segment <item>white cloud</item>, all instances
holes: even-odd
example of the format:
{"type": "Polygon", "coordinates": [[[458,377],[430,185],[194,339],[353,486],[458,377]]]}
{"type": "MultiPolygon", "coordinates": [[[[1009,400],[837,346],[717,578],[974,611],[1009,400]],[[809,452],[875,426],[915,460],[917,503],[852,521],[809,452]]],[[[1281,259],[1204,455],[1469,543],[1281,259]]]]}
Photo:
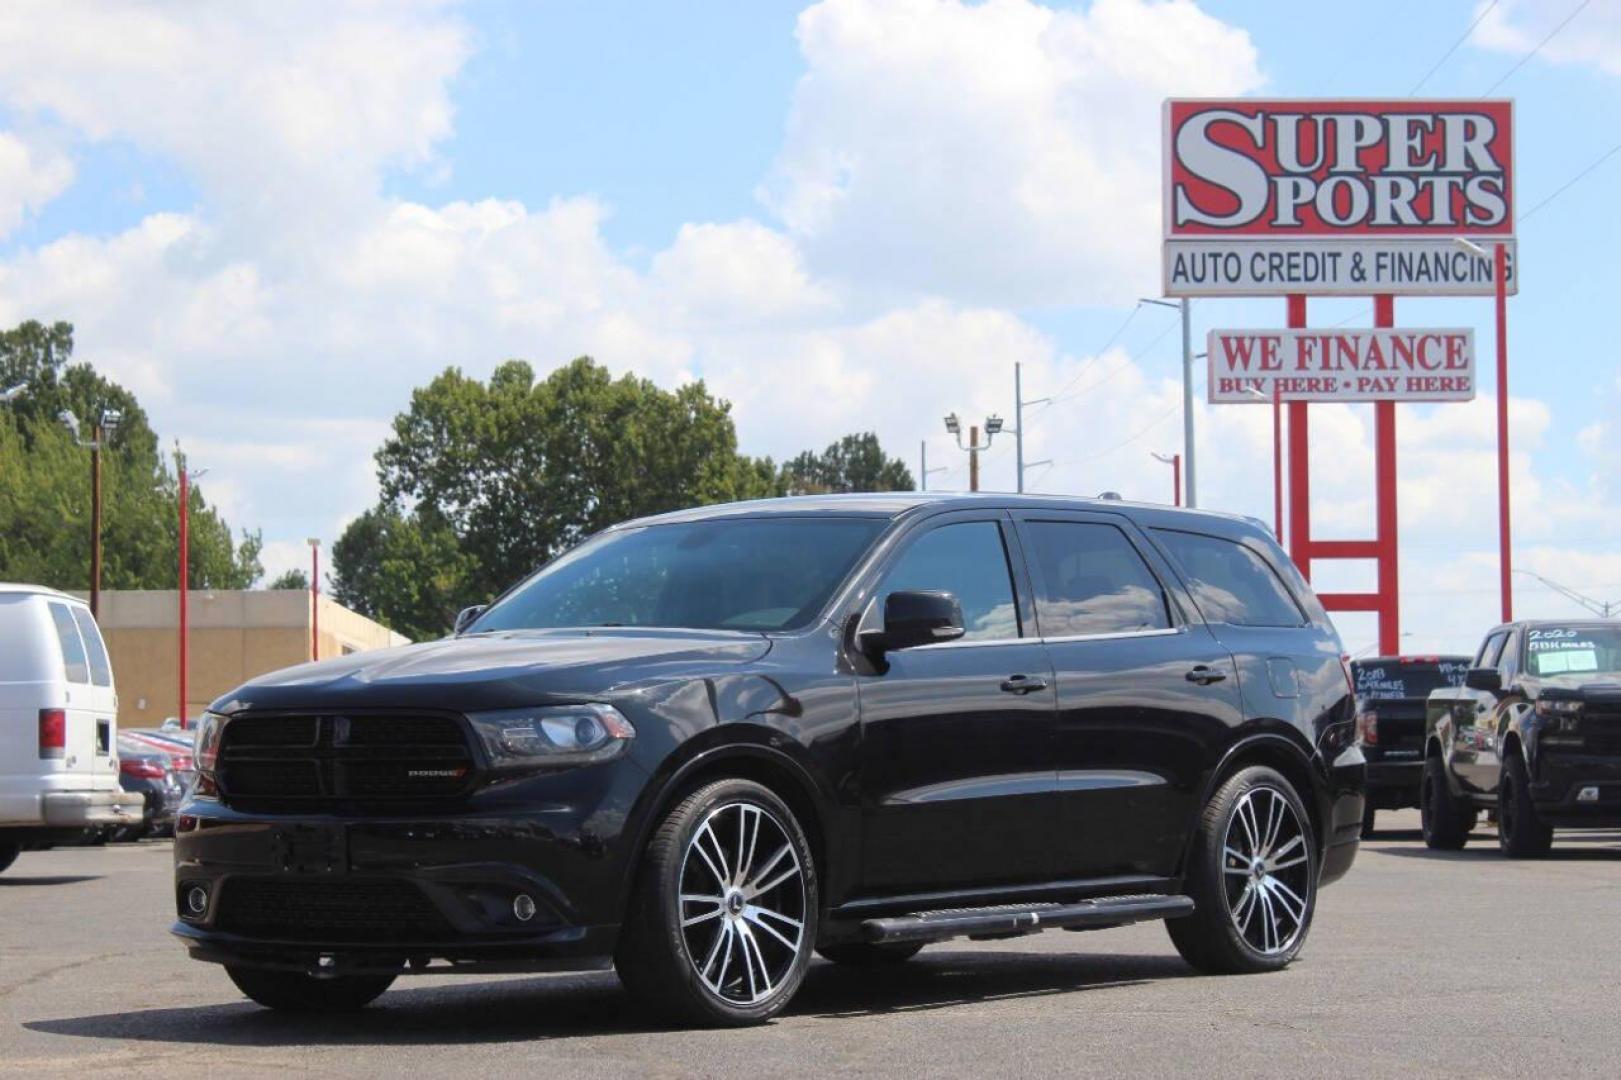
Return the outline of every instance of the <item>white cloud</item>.
{"type": "MultiPolygon", "coordinates": [[[[1537,58],[1549,62],[1589,66],[1610,74],[1621,74],[1621,4],[1613,0],[1597,0],[1584,6],[1564,29],[1540,47],[1537,58]]],[[[1572,14],[1572,6],[1522,0],[1504,0],[1485,12],[1470,40],[1477,47],[1522,57],[1535,48],[1564,20],[1572,14]]]]}
{"type": "Polygon", "coordinates": [[[5,237],[18,227],[27,216],[35,212],[66,189],[73,179],[74,171],[71,161],[54,150],[32,145],[12,132],[0,132],[0,238],[5,237]]]}
{"type": "Polygon", "coordinates": [[[1247,35],[1187,4],[1100,0],[1087,9],[1054,9],[1024,0],[823,0],[800,15],[798,34],[808,69],[797,88],[785,145],[762,195],[804,244],[813,268],[860,282],[883,293],[945,294],[973,303],[1014,304],[1124,302],[1155,287],[1159,212],[1161,103],[1166,96],[1233,94],[1261,85],[1256,52],[1247,35]]]}

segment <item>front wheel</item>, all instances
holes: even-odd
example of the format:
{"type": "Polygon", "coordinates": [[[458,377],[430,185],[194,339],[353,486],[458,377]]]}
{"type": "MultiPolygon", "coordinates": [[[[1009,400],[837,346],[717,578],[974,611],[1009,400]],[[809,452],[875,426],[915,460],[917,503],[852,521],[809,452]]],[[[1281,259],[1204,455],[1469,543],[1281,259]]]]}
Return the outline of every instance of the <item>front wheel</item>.
{"type": "Polygon", "coordinates": [[[1305,807],[1290,781],[1272,768],[1251,765],[1228,779],[1205,807],[1195,839],[1187,877],[1187,891],[1196,904],[1194,914],[1165,923],[1178,952],[1195,968],[1213,974],[1255,973],[1282,969],[1298,954],[1307,935],[1314,910],[1318,874],[1316,842],[1305,807]]]}
{"type": "Polygon", "coordinates": [[[1499,844],[1503,853],[1512,858],[1537,858],[1547,854],[1552,844],[1553,830],[1539,818],[1530,796],[1528,772],[1523,761],[1517,754],[1512,754],[1504,764],[1499,786],[1498,818],[1499,844]]]}
{"type": "Polygon", "coordinates": [[[1477,814],[1466,802],[1452,795],[1447,783],[1445,765],[1439,757],[1432,756],[1426,760],[1421,781],[1421,825],[1423,838],[1427,847],[1433,850],[1461,850],[1466,844],[1477,819],[1477,814]]]}
{"type": "Polygon", "coordinates": [[[817,935],[818,898],[815,870],[805,833],[788,805],[772,791],[753,781],[730,779],[709,784],[687,796],[665,816],[645,851],[614,960],[626,988],[654,1010],[687,1022],[716,1026],[736,1026],[765,1022],[783,1009],[803,980],[817,935]]]}
{"type": "Polygon", "coordinates": [[[357,1011],[381,995],[394,981],[395,975],[360,975],[319,978],[299,972],[279,971],[227,966],[226,973],[244,995],[262,1006],[279,1011],[307,1013],[332,1013],[357,1011]]]}

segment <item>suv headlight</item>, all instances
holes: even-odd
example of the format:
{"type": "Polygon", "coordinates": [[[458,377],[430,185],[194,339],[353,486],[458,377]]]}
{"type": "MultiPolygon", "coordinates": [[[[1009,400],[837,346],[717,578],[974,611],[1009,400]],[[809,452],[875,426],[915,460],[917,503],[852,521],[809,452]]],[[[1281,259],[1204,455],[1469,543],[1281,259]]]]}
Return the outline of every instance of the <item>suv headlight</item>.
{"type": "Polygon", "coordinates": [[[607,761],[622,754],[635,734],[633,726],[618,710],[607,704],[588,703],[572,705],[548,706],[467,713],[495,771],[506,771],[581,765],[607,761]]]}
{"type": "Polygon", "coordinates": [[[224,725],[227,720],[225,716],[211,712],[204,712],[196,729],[194,745],[194,766],[199,775],[212,775],[215,769],[224,725]]]}

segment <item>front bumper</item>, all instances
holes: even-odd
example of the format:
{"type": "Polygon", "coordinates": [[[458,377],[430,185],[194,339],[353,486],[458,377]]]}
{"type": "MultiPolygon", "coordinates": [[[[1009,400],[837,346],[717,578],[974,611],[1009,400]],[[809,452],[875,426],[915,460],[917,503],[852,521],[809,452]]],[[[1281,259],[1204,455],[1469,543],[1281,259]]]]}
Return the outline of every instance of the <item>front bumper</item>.
{"type": "Polygon", "coordinates": [[[1621,758],[1608,754],[1552,752],[1545,747],[1539,755],[1530,794],[1538,815],[1550,824],[1562,827],[1621,827],[1621,758]],[[1584,800],[1580,797],[1586,789],[1596,789],[1597,799],[1584,800]]]}
{"type": "Polygon", "coordinates": [[[54,828],[73,828],[115,825],[140,824],[144,815],[144,799],[140,794],[114,790],[90,791],[50,791],[41,796],[43,821],[46,826],[54,828]]]}
{"type": "Polygon", "coordinates": [[[318,975],[371,971],[487,970],[536,971],[596,969],[607,965],[614,949],[628,882],[626,815],[644,774],[623,761],[594,770],[515,783],[430,814],[268,814],[237,811],[209,798],[194,798],[181,809],[174,842],[176,922],[171,929],[196,959],[234,965],[306,971],[318,975]],[[194,889],[207,896],[199,912],[191,909],[194,889]]]}

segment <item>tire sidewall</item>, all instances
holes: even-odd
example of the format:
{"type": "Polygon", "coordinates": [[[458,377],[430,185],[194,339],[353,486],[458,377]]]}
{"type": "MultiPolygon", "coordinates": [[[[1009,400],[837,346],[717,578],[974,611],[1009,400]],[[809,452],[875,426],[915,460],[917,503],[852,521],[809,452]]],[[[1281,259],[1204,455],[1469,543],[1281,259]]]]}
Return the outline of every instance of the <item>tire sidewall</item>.
{"type": "Polygon", "coordinates": [[[756,1023],[776,1015],[793,997],[803,979],[813,953],[818,928],[819,898],[815,867],[804,830],[790,807],[770,789],[748,780],[728,780],[702,788],[698,801],[684,803],[676,811],[684,816],[674,836],[675,842],[655,869],[655,909],[662,946],[668,950],[691,1001],[710,1019],[727,1024],[756,1023]],[[799,953],[771,996],[753,1005],[743,1005],[720,998],[700,978],[682,932],[679,893],[685,855],[695,834],[712,812],[723,805],[746,803],[768,811],[784,828],[799,860],[805,891],[805,923],[799,953]]]}
{"type": "Polygon", "coordinates": [[[1251,766],[1242,770],[1225,783],[1216,796],[1219,807],[1216,829],[1205,837],[1202,867],[1206,896],[1199,898],[1219,906],[1216,913],[1229,947],[1241,955],[1245,967],[1255,971],[1278,970],[1288,965],[1299,953],[1308,937],[1314,918],[1320,868],[1320,856],[1310,817],[1295,787],[1280,772],[1264,766],[1251,766]],[[1304,918],[1292,944],[1281,953],[1269,954],[1259,951],[1240,933],[1231,916],[1226,897],[1223,847],[1226,836],[1241,798],[1247,793],[1262,788],[1270,788],[1282,794],[1301,824],[1306,841],[1308,890],[1304,918]]]}

